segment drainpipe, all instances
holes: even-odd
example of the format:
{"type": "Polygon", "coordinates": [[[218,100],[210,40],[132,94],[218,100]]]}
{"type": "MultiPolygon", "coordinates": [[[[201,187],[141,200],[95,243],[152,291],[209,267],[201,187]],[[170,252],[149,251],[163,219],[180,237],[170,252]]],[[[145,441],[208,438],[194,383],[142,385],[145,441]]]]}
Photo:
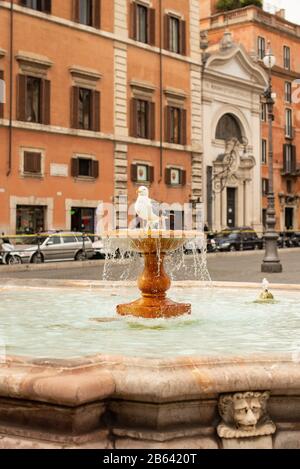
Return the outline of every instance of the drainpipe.
{"type": "Polygon", "coordinates": [[[162,182],[163,176],[163,68],[162,41],[163,21],[162,0],[159,0],[160,23],[160,40],[159,44],[160,66],[160,175],[158,183],[160,184],[162,182]]]}
{"type": "Polygon", "coordinates": [[[10,95],[9,100],[10,98],[9,113],[9,141],[7,169],[7,174],[6,172],[7,177],[11,175],[12,157],[12,151],[13,129],[12,124],[13,102],[13,59],[14,61],[13,54],[13,37],[14,27],[13,29],[14,23],[14,5],[13,0],[11,0],[10,5],[10,95]]]}

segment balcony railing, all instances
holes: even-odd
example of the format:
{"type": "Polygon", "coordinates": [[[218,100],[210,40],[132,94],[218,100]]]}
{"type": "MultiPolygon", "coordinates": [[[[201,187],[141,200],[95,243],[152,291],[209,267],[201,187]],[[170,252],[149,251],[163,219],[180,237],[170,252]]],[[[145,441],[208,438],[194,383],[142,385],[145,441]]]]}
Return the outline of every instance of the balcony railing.
{"type": "Polygon", "coordinates": [[[295,128],[290,126],[285,126],[285,138],[289,139],[291,140],[295,138],[295,128]]]}
{"type": "Polygon", "coordinates": [[[237,23],[249,21],[250,22],[256,21],[286,33],[294,35],[300,38],[300,25],[295,24],[288,21],[286,19],[264,11],[260,8],[249,5],[251,6],[240,9],[234,10],[230,12],[226,12],[218,13],[212,16],[210,20],[211,27],[214,28],[225,26],[237,23]]]}

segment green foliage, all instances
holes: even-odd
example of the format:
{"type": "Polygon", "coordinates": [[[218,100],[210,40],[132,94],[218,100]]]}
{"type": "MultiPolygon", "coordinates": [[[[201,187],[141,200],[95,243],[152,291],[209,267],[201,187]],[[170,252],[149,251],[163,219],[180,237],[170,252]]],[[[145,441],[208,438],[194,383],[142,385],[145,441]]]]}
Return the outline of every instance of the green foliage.
{"type": "Polygon", "coordinates": [[[263,1],[261,0],[218,0],[217,5],[217,10],[220,11],[228,11],[252,5],[257,6],[261,8],[263,7],[263,1]]]}

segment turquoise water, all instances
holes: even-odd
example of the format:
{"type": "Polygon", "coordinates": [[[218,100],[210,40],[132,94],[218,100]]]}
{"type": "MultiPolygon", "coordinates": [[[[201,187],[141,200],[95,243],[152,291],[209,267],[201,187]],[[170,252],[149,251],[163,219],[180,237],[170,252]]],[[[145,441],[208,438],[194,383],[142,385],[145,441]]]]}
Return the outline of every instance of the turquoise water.
{"type": "Polygon", "coordinates": [[[22,355],[47,358],[70,358],[91,355],[99,353],[156,358],[199,355],[211,356],[220,355],[225,356],[269,352],[275,353],[286,352],[300,353],[300,292],[274,291],[278,303],[268,305],[254,303],[260,292],[255,290],[210,288],[197,288],[173,289],[169,295],[174,300],[192,303],[192,315],[175,319],[148,320],[116,317],[115,308],[116,304],[132,301],[140,296],[135,288],[117,289],[110,288],[97,290],[71,289],[20,289],[8,288],[0,291],[0,355],[22,355]],[[93,318],[100,318],[100,322],[96,322],[93,318]]]}

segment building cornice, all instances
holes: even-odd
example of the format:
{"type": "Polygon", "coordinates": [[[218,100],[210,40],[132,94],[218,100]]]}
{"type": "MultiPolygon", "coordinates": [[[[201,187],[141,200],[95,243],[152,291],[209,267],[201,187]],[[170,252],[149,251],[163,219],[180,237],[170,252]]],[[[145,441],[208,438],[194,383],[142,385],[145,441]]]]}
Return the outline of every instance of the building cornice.
{"type": "MultiPolygon", "coordinates": [[[[123,144],[131,144],[156,148],[160,148],[161,145],[159,141],[152,141],[125,136],[105,133],[101,132],[88,131],[68,128],[51,125],[47,125],[17,121],[12,121],[12,128],[38,132],[42,132],[50,134],[55,134],[73,136],[82,138],[111,141],[111,142],[117,142],[123,144]]],[[[202,148],[189,145],[180,145],[163,142],[162,147],[167,150],[173,150],[183,152],[193,152],[200,153],[202,152],[202,148]]],[[[7,127],[9,126],[9,120],[5,119],[0,119],[0,126],[7,127]]]]}

